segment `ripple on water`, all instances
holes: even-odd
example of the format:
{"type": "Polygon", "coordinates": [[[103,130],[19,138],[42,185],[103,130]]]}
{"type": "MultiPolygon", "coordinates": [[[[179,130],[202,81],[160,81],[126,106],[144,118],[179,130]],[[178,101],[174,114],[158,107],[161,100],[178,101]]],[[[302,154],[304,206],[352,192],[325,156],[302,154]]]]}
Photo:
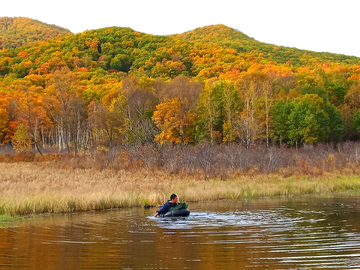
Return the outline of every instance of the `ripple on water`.
{"type": "Polygon", "coordinates": [[[8,228],[0,230],[0,266],[16,269],[40,269],[45,264],[50,269],[120,269],[165,269],[283,269],[359,269],[360,261],[360,205],[357,200],[347,200],[347,203],[323,199],[304,198],[298,201],[283,201],[276,203],[272,199],[263,204],[256,202],[243,203],[225,202],[192,204],[193,209],[190,216],[185,218],[161,218],[147,217],[151,210],[145,210],[140,208],[88,213],[73,215],[58,215],[19,222],[8,228]],[[59,258],[67,258],[61,266],[59,258]]]}
{"type": "MultiPolygon", "coordinates": [[[[280,208],[269,210],[215,212],[191,212],[191,216],[184,218],[159,218],[147,217],[159,228],[168,230],[173,233],[177,232],[185,238],[193,238],[193,244],[206,245],[219,245],[225,249],[234,249],[245,246],[251,258],[247,267],[262,268],[266,266],[270,268],[295,267],[307,269],[319,268],[352,269],[360,269],[360,234],[349,232],[338,224],[332,225],[332,221],[328,219],[329,214],[325,211],[297,210],[286,208],[280,208]]],[[[347,225],[340,220],[342,226],[347,225]]]]}

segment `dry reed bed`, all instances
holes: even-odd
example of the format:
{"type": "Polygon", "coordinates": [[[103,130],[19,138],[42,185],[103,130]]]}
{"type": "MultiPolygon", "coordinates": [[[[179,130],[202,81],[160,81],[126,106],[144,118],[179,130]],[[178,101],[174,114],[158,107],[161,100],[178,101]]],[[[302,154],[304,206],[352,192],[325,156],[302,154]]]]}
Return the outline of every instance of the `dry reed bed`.
{"type": "Polygon", "coordinates": [[[63,169],[55,168],[48,162],[41,163],[0,163],[0,214],[7,215],[23,215],[41,213],[55,213],[81,211],[148,205],[158,205],[164,202],[171,193],[176,193],[185,201],[196,201],[226,199],[235,199],[274,196],[291,196],[311,194],[327,195],[336,192],[356,195],[360,193],[360,177],[353,176],[345,178],[334,175],[320,178],[298,177],[294,176],[286,178],[274,174],[249,176],[238,176],[225,181],[219,179],[201,180],[186,176],[177,175],[171,176],[159,171],[151,171],[144,168],[134,172],[107,170],[100,171],[93,169],[63,169]]]}

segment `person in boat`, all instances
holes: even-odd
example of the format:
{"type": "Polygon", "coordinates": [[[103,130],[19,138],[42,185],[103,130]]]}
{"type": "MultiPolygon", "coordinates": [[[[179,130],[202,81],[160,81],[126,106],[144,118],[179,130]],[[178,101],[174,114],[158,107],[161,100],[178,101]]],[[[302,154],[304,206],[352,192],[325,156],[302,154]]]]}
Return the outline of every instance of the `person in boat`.
{"type": "Polygon", "coordinates": [[[170,200],[169,200],[160,208],[161,209],[155,212],[154,217],[157,217],[159,215],[163,215],[170,211],[171,208],[177,206],[178,200],[178,198],[176,194],[172,194],[170,197],[170,200]]]}

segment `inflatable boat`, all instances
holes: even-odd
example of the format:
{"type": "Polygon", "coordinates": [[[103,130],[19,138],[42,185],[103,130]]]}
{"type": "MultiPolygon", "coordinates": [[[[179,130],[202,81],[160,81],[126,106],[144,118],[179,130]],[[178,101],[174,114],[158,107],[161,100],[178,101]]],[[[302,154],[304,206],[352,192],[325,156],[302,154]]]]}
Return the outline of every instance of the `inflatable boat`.
{"type": "Polygon", "coordinates": [[[187,208],[181,208],[183,209],[171,210],[165,214],[164,213],[164,217],[185,217],[189,216],[190,212],[187,208]]]}

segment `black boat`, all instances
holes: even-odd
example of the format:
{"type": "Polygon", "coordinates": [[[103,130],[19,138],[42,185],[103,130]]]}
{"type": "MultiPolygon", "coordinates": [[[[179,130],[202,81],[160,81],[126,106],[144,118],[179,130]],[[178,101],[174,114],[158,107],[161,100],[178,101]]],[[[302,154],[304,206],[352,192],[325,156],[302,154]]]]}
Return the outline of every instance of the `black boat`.
{"type": "Polygon", "coordinates": [[[165,214],[164,213],[164,217],[186,217],[190,215],[190,211],[186,208],[181,208],[183,209],[171,210],[165,214]]]}

